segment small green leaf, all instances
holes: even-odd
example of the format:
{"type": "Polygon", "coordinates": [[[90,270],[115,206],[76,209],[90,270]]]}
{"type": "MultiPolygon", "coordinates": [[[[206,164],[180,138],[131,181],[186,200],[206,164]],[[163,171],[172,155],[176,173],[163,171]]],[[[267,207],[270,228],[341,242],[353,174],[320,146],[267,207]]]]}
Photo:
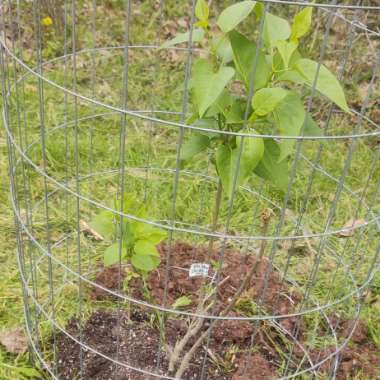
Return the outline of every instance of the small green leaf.
{"type": "Polygon", "coordinates": [[[157,250],[156,246],[153,244],[148,240],[144,239],[145,240],[138,240],[135,245],[134,247],[134,251],[136,255],[146,255],[151,256],[160,257],[159,253],[157,250]]]}
{"type": "Polygon", "coordinates": [[[207,149],[210,145],[210,140],[208,136],[202,134],[196,133],[191,136],[191,137],[183,146],[181,152],[181,160],[188,160],[207,149]]]}
{"type": "Polygon", "coordinates": [[[134,254],[131,258],[131,262],[134,267],[138,270],[144,271],[145,272],[149,272],[153,270],[158,267],[160,263],[160,259],[154,256],[149,255],[145,255],[134,254]]]}
{"type": "MultiPolygon", "coordinates": [[[[190,39],[190,31],[185,32],[177,34],[174,38],[168,41],[167,41],[160,46],[160,49],[163,49],[171,47],[179,44],[188,42],[190,39]]],[[[193,28],[192,38],[192,42],[199,42],[203,39],[204,35],[204,30],[200,28],[195,28],[194,30],[193,28]]]]}
{"type": "Polygon", "coordinates": [[[304,135],[307,136],[323,136],[323,132],[322,130],[314,120],[309,112],[307,112],[306,115],[305,120],[304,135]]]}
{"type": "Polygon", "coordinates": [[[217,24],[224,33],[227,33],[231,31],[249,15],[257,2],[248,0],[246,1],[239,2],[228,7],[222,11],[217,21],[217,24]]]}
{"type": "Polygon", "coordinates": [[[192,89],[194,94],[195,102],[198,108],[199,116],[202,117],[210,106],[215,102],[223,91],[225,87],[233,77],[235,72],[233,68],[229,67],[221,67],[215,74],[212,64],[208,61],[204,59],[200,59],[194,64],[193,68],[192,89]]]}
{"type": "Polygon", "coordinates": [[[173,302],[172,307],[173,309],[177,309],[185,307],[190,305],[192,302],[191,298],[187,296],[182,296],[178,298],[173,302]]]}
{"type": "MultiPolygon", "coordinates": [[[[243,35],[236,31],[233,31],[228,34],[230,40],[233,53],[234,64],[237,72],[247,89],[249,88],[253,69],[253,65],[256,55],[256,46],[253,42],[249,40],[243,35]]],[[[265,86],[267,83],[271,74],[271,70],[267,63],[265,56],[261,51],[258,56],[256,68],[253,79],[253,83],[255,91],[265,86]]]]}
{"type": "Polygon", "coordinates": [[[310,29],[311,25],[312,17],[312,7],[305,7],[305,8],[295,15],[292,26],[291,31],[291,40],[295,42],[297,42],[299,38],[307,34],[310,29]]]}
{"type": "Polygon", "coordinates": [[[205,23],[207,23],[209,16],[209,8],[205,0],[198,0],[196,4],[195,10],[195,14],[197,18],[201,21],[205,23]]]}
{"type": "Polygon", "coordinates": [[[288,181],[288,164],[287,160],[283,160],[279,162],[280,154],[280,148],[278,144],[272,139],[264,139],[264,146],[265,144],[264,154],[262,159],[259,163],[254,170],[255,174],[267,180],[272,184],[278,188],[283,191],[287,191],[288,181]]]}
{"type": "Polygon", "coordinates": [[[274,46],[277,48],[280,55],[282,59],[284,67],[284,69],[288,69],[290,60],[291,60],[293,54],[297,48],[298,45],[294,42],[288,42],[283,40],[279,40],[274,43],[274,46]]]}
{"type": "MultiPolygon", "coordinates": [[[[232,197],[235,174],[240,150],[240,144],[243,143],[240,159],[239,172],[236,182],[236,186],[240,186],[245,181],[261,159],[264,152],[264,144],[262,138],[244,138],[238,137],[236,140],[236,147],[232,149],[230,146],[225,145],[221,145],[217,148],[216,155],[216,167],[225,192],[228,197],[232,197]]],[[[250,130],[251,134],[256,132],[254,130],[250,130]]]]}
{"type": "Polygon", "coordinates": [[[263,35],[264,41],[267,47],[273,46],[274,42],[281,40],[286,40],[289,38],[291,31],[288,21],[282,18],[267,12],[265,15],[263,35]]]}
{"type": "MultiPolygon", "coordinates": [[[[279,102],[273,112],[275,123],[278,128],[281,135],[286,136],[299,136],[302,127],[305,119],[305,112],[301,98],[296,92],[288,92],[287,96],[279,102]]],[[[281,154],[280,152],[279,162],[283,160],[291,154],[296,140],[294,139],[285,139],[280,142],[280,146],[281,154]]]]}
{"type": "Polygon", "coordinates": [[[101,212],[94,217],[89,224],[92,229],[93,229],[104,238],[104,239],[109,240],[114,236],[115,232],[114,215],[112,212],[106,210],[101,212]]]}
{"type": "Polygon", "coordinates": [[[289,93],[289,91],[281,88],[263,88],[256,92],[252,100],[252,106],[255,114],[259,116],[264,116],[273,111],[278,105],[289,93]]]}
{"type": "MultiPolygon", "coordinates": [[[[105,250],[104,255],[104,264],[105,266],[109,266],[119,262],[119,243],[114,243],[105,250]]],[[[123,251],[122,253],[122,258],[123,256],[123,251]]]]}
{"type": "MultiPolygon", "coordinates": [[[[316,89],[328,98],[346,112],[350,112],[348,107],[343,89],[341,85],[337,79],[324,65],[320,65],[320,68],[316,85],[316,89]]],[[[305,80],[305,82],[308,86],[312,87],[317,73],[318,67],[318,63],[309,59],[300,59],[295,63],[295,68],[299,73],[305,80]]]]}

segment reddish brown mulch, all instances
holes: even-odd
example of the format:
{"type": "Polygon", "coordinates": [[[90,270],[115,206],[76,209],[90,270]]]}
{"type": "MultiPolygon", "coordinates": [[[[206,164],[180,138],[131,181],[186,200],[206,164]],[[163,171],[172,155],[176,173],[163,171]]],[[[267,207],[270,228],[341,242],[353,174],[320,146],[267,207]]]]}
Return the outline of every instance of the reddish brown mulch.
{"type": "MultiPolygon", "coordinates": [[[[244,278],[252,267],[257,265],[256,274],[252,279],[244,296],[250,299],[261,299],[268,313],[281,314],[291,313],[295,305],[300,300],[300,295],[290,290],[286,283],[282,283],[279,273],[269,267],[269,262],[265,259],[258,263],[255,255],[245,255],[227,248],[224,254],[223,265],[220,275],[222,285],[219,289],[217,300],[217,308],[222,309],[235,293],[244,278]],[[265,291],[262,297],[263,291],[265,285],[265,291]],[[264,279],[267,273],[268,278],[264,279]]],[[[169,306],[178,298],[185,295],[191,297],[193,301],[192,308],[196,305],[200,287],[205,282],[200,278],[189,278],[188,271],[192,263],[209,262],[207,247],[196,247],[184,242],[177,242],[170,248],[170,263],[167,287],[167,301],[165,305],[169,306]]],[[[166,244],[162,244],[157,247],[161,255],[161,263],[157,270],[150,273],[148,280],[148,287],[155,302],[160,305],[164,298],[166,275],[166,267],[169,248],[166,244]]],[[[119,266],[111,266],[100,271],[97,275],[95,282],[109,289],[117,291],[119,287],[119,266]]],[[[142,299],[141,289],[143,284],[138,280],[132,280],[130,284],[133,296],[142,299]]],[[[110,295],[101,289],[94,287],[91,290],[91,298],[101,299],[110,295]]],[[[289,331],[294,326],[294,319],[282,319],[280,323],[289,331]]],[[[220,251],[214,250],[211,255],[211,260],[217,262],[220,257],[220,251]]],[[[214,273],[210,266],[210,276],[214,273]]]]}

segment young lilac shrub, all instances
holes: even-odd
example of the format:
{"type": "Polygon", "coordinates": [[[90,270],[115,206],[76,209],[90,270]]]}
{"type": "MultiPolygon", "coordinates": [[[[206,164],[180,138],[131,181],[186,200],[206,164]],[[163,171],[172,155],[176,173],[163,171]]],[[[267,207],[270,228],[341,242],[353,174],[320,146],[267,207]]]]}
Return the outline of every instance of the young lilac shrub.
{"type": "MultiPolygon", "coordinates": [[[[304,96],[315,90],[344,111],[349,112],[342,86],[334,75],[323,65],[301,55],[301,39],[309,32],[312,21],[312,7],[304,7],[294,18],[291,24],[285,19],[264,10],[263,3],[247,0],[231,5],[222,11],[216,20],[216,25],[212,25],[209,16],[209,7],[205,0],[197,0],[195,14],[197,20],[189,31],[179,34],[173,39],[164,43],[160,49],[170,48],[181,43],[194,44],[200,47],[207,57],[197,59],[193,62],[190,85],[192,113],[186,123],[202,129],[193,129],[190,137],[181,148],[181,159],[186,162],[203,152],[210,154],[219,178],[212,228],[216,228],[220,202],[223,194],[230,200],[237,188],[254,174],[263,178],[282,191],[286,191],[288,184],[288,165],[298,136],[318,137],[323,133],[305,105],[304,96]],[[252,39],[253,33],[247,37],[236,29],[250,15],[254,18],[257,29],[261,31],[255,43],[252,39]],[[273,135],[293,138],[277,139],[268,137],[273,135]]],[[[193,356],[215,324],[215,319],[204,329],[204,319],[193,318],[185,335],[177,340],[174,347],[167,347],[169,362],[169,373],[174,373],[176,378],[182,378],[193,356]],[[195,341],[190,348],[186,347],[195,336],[195,341]]],[[[256,269],[251,267],[229,303],[219,314],[225,316],[233,309],[237,301],[253,277],[256,269]]],[[[204,313],[213,305],[206,294],[199,301],[197,310],[204,313]]],[[[258,261],[264,256],[265,240],[263,240],[258,253],[258,261]]],[[[263,235],[265,235],[269,220],[268,214],[263,220],[263,235]]],[[[212,250],[212,239],[208,249],[212,250]]]]}
{"type": "Polygon", "coordinates": [[[191,160],[195,155],[211,150],[215,166],[223,188],[224,194],[230,197],[233,191],[254,173],[265,179],[278,188],[285,191],[288,183],[288,162],[295,146],[295,139],[282,139],[278,141],[272,138],[260,138],[259,134],[297,137],[302,134],[306,136],[320,136],[322,132],[310,113],[305,108],[302,94],[305,87],[309,89],[313,88],[334,103],[344,111],[349,112],[342,86],[333,74],[323,65],[302,56],[299,49],[302,37],[309,32],[312,20],[312,7],[306,7],[296,14],[291,25],[287,20],[268,12],[264,12],[264,4],[248,0],[237,3],[223,10],[217,19],[216,26],[212,25],[209,18],[209,8],[205,0],[197,0],[195,15],[198,19],[191,31],[179,34],[173,39],[163,44],[160,48],[168,48],[191,40],[193,44],[198,44],[207,54],[207,58],[196,59],[192,67],[191,88],[191,103],[193,112],[188,120],[189,124],[216,132],[204,132],[193,130],[191,137],[182,147],[181,158],[185,161],[191,160]],[[237,27],[252,14],[258,29],[262,23],[262,32],[256,43],[238,31],[237,27]],[[259,137],[239,137],[220,133],[216,131],[226,131],[257,135],[259,137]],[[233,91],[231,86],[232,82],[239,89],[238,93],[233,91]]]}

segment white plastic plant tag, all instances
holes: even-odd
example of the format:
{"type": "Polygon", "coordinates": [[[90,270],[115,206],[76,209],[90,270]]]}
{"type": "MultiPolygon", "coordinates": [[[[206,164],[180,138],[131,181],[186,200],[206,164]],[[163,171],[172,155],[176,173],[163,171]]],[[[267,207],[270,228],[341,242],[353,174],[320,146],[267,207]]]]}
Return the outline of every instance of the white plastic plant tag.
{"type": "Polygon", "coordinates": [[[191,265],[189,273],[189,277],[207,277],[208,275],[209,268],[209,264],[203,263],[195,263],[191,265]]]}

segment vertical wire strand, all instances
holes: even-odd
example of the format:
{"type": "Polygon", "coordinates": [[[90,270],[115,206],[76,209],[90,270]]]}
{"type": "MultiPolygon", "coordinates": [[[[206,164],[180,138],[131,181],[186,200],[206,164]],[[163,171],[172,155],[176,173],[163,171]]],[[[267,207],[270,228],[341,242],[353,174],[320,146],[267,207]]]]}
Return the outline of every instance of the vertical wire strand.
{"type": "MultiPolygon", "coordinates": [[[[189,37],[187,44],[187,58],[185,70],[185,74],[182,104],[181,122],[185,121],[188,109],[189,85],[193,56],[193,33],[194,25],[196,0],[191,0],[191,11],[189,37]]],[[[172,195],[172,200],[170,214],[170,226],[174,226],[176,215],[176,207],[180,173],[180,157],[184,134],[184,128],[180,127],[176,148],[176,152],[175,171],[173,180],[172,195]]],[[[170,274],[170,269],[172,249],[173,239],[173,230],[170,228],[168,239],[168,249],[166,255],[164,286],[164,293],[161,305],[166,307],[168,295],[168,285],[170,274]]],[[[159,313],[160,333],[159,345],[157,353],[157,358],[156,371],[160,368],[162,358],[161,357],[161,352],[163,348],[163,336],[165,332],[165,323],[163,319],[167,317],[161,313],[159,313]]]]}
{"type": "MultiPolygon", "coordinates": [[[[81,342],[79,350],[79,360],[80,364],[79,375],[80,380],[84,378],[84,363],[83,340],[83,328],[82,324],[83,312],[83,286],[81,277],[82,273],[81,237],[80,216],[81,215],[80,208],[80,178],[79,155],[79,139],[78,110],[78,101],[77,96],[74,95],[73,100],[74,135],[75,184],[76,200],[75,206],[76,210],[76,245],[78,281],[78,315],[79,341],[81,342]]],[[[76,29],[77,25],[76,0],[71,0],[71,33],[72,55],[72,87],[74,92],[77,93],[77,33],[76,29]]]]}
{"type": "MultiPolygon", "coordinates": [[[[40,133],[42,153],[42,168],[45,173],[47,170],[46,143],[45,107],[44,90],[44,83],[40,77],[38,80],[38,95],[39,111],[40,133]]],[[[41,5],[40,0],[34,0],[33,4],[34,22],[36,30],[36,57],[38,73],[42,76],[43,72],[42,43],[42,37],[40,20],[41,18],[41,5]]],[[[44,198],[45,230],[46,240],[46,245],[49,255],[52,255],[51,246],[50,218],[49,213],[48,184],[45,176],[43,180],[44,198]]],[[[52,318],[55,322],[55,308],[52,261],[50,256],[48,256],[48,277],[49,295],[51,307],[52,318]]],[[[53,361],[54,365],[53,372],[56,376],[57,372],[57,360],[56,329],[54,325],[52,326],[53,352],[53,361]]]]}
{"type": "MultiPolygon", "coordinates": [[[[122,108],[126,110],[128,106],[129,65],[129,55],[130,33],[131,0],[125,0],[124,7],[125,16],[124,19],[124,57],[123,78],[123,88],[121,94],[121,98],[122,108]]],[[[119,155],[119,166],[118,170],[119,176],[119,186],[118,193],[120,197],[120,212],[124,213],[125,189],[125,158],[126,150],[127,128],[127,120],[126,115],[124,112],[121,116],[119,155]]],[[[123,238],[125,233],[124,228],[124,219],[123,215],[120,215],[119,220],[120,225],[119,230],[118,259],[118,291],[121,292],[122,274],[123,238]]],[[[121,308],[120,299],[118,299],[117,312],[117,329],[116,352],[116,360],[119,360],[120,352],[120,330],[122,309],[121,308]]],[[[115,365],[113,377],[116,380],[119,378],[118,371],[119,366],[115,365]]],[[[131,307],[129,302],[127,307],[129,312],[131,307]]]]}

